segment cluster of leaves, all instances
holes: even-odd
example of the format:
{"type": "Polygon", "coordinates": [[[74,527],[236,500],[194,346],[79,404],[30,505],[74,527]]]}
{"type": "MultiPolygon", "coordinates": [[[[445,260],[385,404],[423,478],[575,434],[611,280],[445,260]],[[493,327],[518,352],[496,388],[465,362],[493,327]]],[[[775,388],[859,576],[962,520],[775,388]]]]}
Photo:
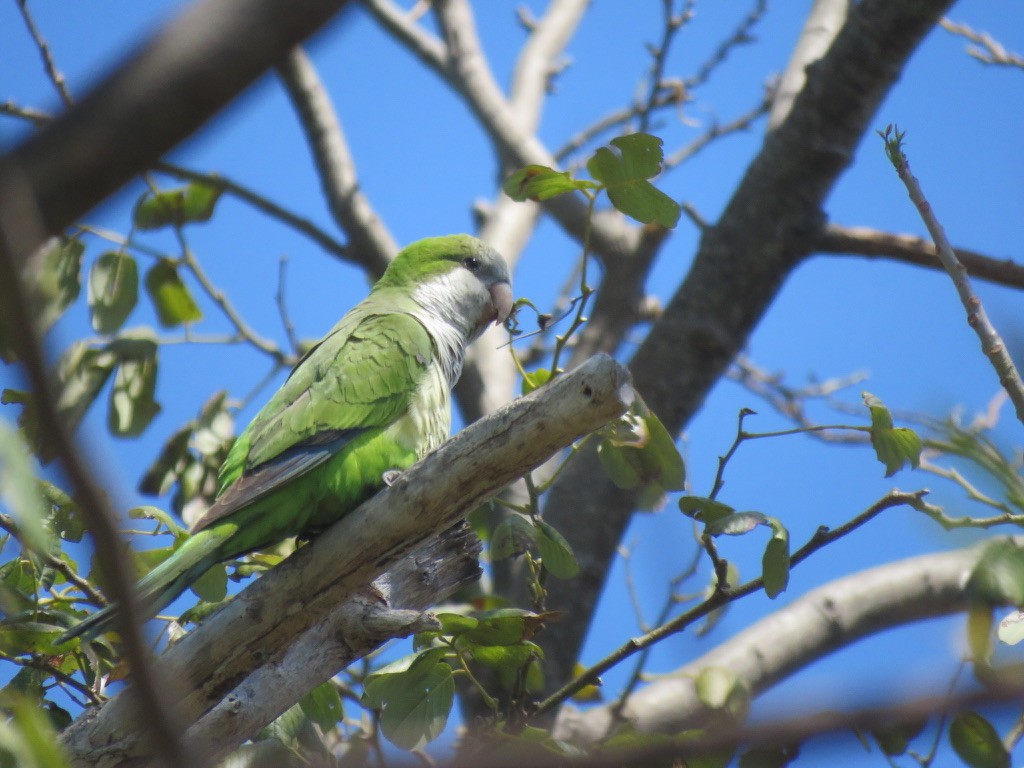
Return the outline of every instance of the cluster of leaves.
{"type": "MultiPolygon", "coordinates": [[[[155,397],[158,371],[158,338],[151,328],[123,329],[139,300],[139,264],[127,245],[117,250],[102,252],[93,259],[87,277],[87,301],[91,326],[101,337],[100,341],[76,341],[60,357],[51,376],[61,418],[74,431],[113,375],[108,401],[108,428],[114,436],[127,438],[141,435],[161,409],[155,397]]],[[[86,247],[81,236],[56,238],[29,261],[25,270],[38,333],[47,333],[81,294],[86,247]]],[[[209,220],[220,191],[197,183],[181,189],[144,195],[135,208],[133,231],[209,220]]],[[[161,326],[171,328],[199,321],[203,314],[181,275],[180,263],[161,256],[146,270],[142,283],[161,326]]],[[[39,427],[32,393],[6,388],[0,397],[2,404],[15,403],[23,406],[18,421],[34,452],[45,463],[54,457],[54,447],[39,427]]],[[[16,357],[14,340],[1,335],[7,332],[0,326],[0,358],[11,363],[16,357]]]]}

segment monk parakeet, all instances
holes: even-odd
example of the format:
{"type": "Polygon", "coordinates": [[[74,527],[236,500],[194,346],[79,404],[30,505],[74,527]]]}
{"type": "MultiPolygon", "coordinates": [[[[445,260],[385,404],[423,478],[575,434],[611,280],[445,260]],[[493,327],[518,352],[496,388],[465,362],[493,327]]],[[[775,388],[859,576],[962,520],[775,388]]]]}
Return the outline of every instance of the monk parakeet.
{"type": "MultiPolygon", "coordinates": [[[[460,375],[466,348],[491,322],[502,323],[513,308],[509,269],[503,258],[485,243],[466,234],[420,240],[400,252],[368,295],[301,359],[286,381],[237,438],[220,471],[216,502],[192,526],[190,539],[136,585],[141,608],[151,616],[170,603],[212,566],[297,535],[312,535],[338,520],[383,486],[386,472],[407,468],[448,438],[451,419],[450,392],[460,375]]],[[[92,637],[112,628],[116,606],[108,606],[82,621],[59,638],[92,637]]]]}

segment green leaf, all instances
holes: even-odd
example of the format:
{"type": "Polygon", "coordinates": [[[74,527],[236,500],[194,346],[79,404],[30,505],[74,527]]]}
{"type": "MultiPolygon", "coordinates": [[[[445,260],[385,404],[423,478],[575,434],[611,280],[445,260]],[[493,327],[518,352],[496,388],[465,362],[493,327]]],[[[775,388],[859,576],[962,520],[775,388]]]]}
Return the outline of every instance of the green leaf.
{"type": "Polygon", "coordinates": [[[175,432],[166,442],[157,458],[146,471],[139,483],[139,491],[144,494],[158,496],[167,493],[185,468],[186,460],[192,457],[187,450],[193,433],[193,425],[189,424],[175,432]]]}
{"type": "Polygon", "coordinates": [[[211,603],[218,603],[224,600],[227,595],[227,573],[224,564],[218,564],[213,566],[198,579],[190,585],[190,590],[202,600],[211,603]]]}
{"type": "Polygon", "coordinates": [[[596,188],[598,186],[589,181],[573,179],[568,172],[558,172],[546,166],[533,164],[514,172],[503,183],[502,188],[509,197],[518,202],[529,200],[540,201],[562,194],[579,190],[596,188]]]}
{"type": "Polygon", "coordinates": [[[84,534],[85,527],[79,515],[77,506],[72,498],[58,487],[46,480],[39,480],[39,493],[49,508],[48,520],[50,529],[63,540],[75,543],[80,542],[84,534]]]}
{"type": "Polygon", "coordinates": [[[327,681],[313,689],[300,700],[299,705],[308,718],[317,724],[325,733],[331,730],[345,716],[341,697],[337,689],[331,681],[327,681]]]}
{"type": "Polygon", "coordinates": [[[128,254],[119,252],[108,252],[101,255],[92,266],[88,284],[88,301],[93,329],[99,333],[108,334],[117,331],[122,325],[137,303],[138,289],[138,269],[135,259],[128,254]]]}
{"type": "Polygon", "coordinates": [[[600,147],[586,165],[593,177],[604,184],[610,200],[618,210],[643,223],[656,223],[667,228],[675,227],[681,212],[680,206],[670,197],[653,186],[648,180],[661,172],[663,157],[662,140],[648,134],[638,133],[613,139],[610,144],[618,150],[619,155],[606,147],[600,147]]]}
{"type": "Polygon", "coordinates": [[[728,668],[712,666],[700,670],[695,681],[695,686],[698,697],[704,705],[713,709],[721,709],[727,703],[730,693],[739,681],[735,672],[728,668]]]}
{"type": "Polygon", "coordinates": [[[158,348],[155,337],[150,329],[142,328],[124,333],[109,344],[108,349],[116,355],[119,364],[110,396],[108,415],[108,427],[115,436],[138,436],[161,409],[154,399],[157,371],[157,358],[158,348]]]}
{"type": "Polygon", "coordinates": [[[537,659],[543,658],[543,653],[539,646],[531,642],[524,642],[512,645],[502,646],[494,646],[471,644],[464,644],[461,650],[469,653],[476,662],[494,670],[497,674],[499,682],[505,690],[512,690],[518,677],[524,668],[534,666],[537,659]]]}
{"type": "Polygon", "coordinates": [[[997,635],[1000,641],[1009,645],[1015,645],[1020,643],[1024,638],[1024,612],[1017,610],[1003,618],[1000,622],[997,631],[997,635]]]}
{"type": "Polygon", "coordinates": [[[534,525],[523,515],[516,513],[511,513],[496,526],[489,545],[489,551],[492,562],[523,554],[533,545],[538,537],[538,532],[534,525]]]}
{"type": "Polygon", "coordinates": [[[1024,606],[1024,549],[1011,540],[1005,539],[989,544],[979,559],[966,584],[965,591],[970,598],[987,605],[1005,605],[1024,606]]]}
{"type": "MultiPolygon", "coordinates": [[[[89,348],[85,342],[76,342],[69,347],[58,361],[54,375],[58,416],[71,432],[76,430],[83,417],[98,395],[114,367],[117,358],[109,350],[89,348]]],[[[56,456],[56,448],[51,437],[43,432],[39,423],[34,397],[31,393],[12,389],[5,389],[0,397],[0,404],[16,403],[23,406],[18,422],[34,452],[44,465],[56,456]]]]}
{"type": "Polygon", "coordinates": [[[708,525],[712,524],[735,513],[734,508],[718,501],[703,497],[691,496],[684,496],[679,499],[678,504],[680,509],[684,514],[708,525]]]}
{"type": "Polygon", "coordinates": [[[521,394],[526,395],[547,383],[551,378],[551,371],[548,369],[541,368],[526,374],[523,379],[521,387],[521,394]]]}
{"type": "Polygon", "coordinates": [[[148,192],[143,195],[136,204],[133,214],[133,223],[136,228],[142,230],[152,230],[170,226],[179,226],[183,224],[208,221],[212,215],[217,201],[223,192],[222,188],[194,182],[184,187],[161,191],[156,193],[148,192]]]}
{"type": "Polygon", "coordinates": [[[764,746],[752,748],[741,755],[738,761],[739,768],[784,768],[796,759],[799,755],[799,743],[781,746],[764,746]]]}
{"type": "Polygon", "coordinates": [[[215,456],[227,450],[234,434],[234,421],[226,406],[227,392],[223,390],[211,396],[203,406],[196,421],[196,426],[193,438],[196,450],[203,456],[215,456]]]}
{"type": "Polygon", "coordinates": [[[147,291],[157,312],[159,322],[165,327],[174,327],[182,324],[202,320],[202,314],[186,285],[182,280],[174,263],[167,259],[160,259],[146,272],[145,283],[147,291]]]}
{"type": "Polygon", "coordinates": [[[949,738],[954,750],[965,763],[972,768],[1008,768],[1011,764],[1010,756],[1003,745],[996,730],[986,719],[976,712],[966,712],[957,715],[949,726],[949,738]]]}
{"type": "Polygon", "coordinates": [[[919,466],[923,443],[917,434],[909,428],[894,428],[891,414],[879,398],[864,391],[862,397],[871,414],[871,442],[877,457],[886,467],[886,477],[890,477],[908,463],[915,468],[919,466]]]}
{"type": "Polygon", "coordinates": [[[28,263],[31,299],[40,334],[44,334],[63,314],[67,307],[78,298],[81,288],[81,270],[84,244],[76,238],[61,237],[50,242],[43,254],[33,256],[28,263]]]}
{"type": "Polygon", "coordinates": [[[184,222],[189,223],[197,223],[209,221],[214,212],[216,204],[223,193],[223,188],[216,186],[212,186],[196,182],[192,182],[186,187],[184,205],[184,222]]]}
{"type": "Polygon", "coordinates": [[[34,768],[65,768],[69,763],[60,746],[59,741],[48,716],[37,702],[28,697],[11,694],[4,703],[7,716],[0,720],[0,761],[5,766],[22,766],[34,768]]]}
{"type": "Polygon", "coordinates": [[[602,440],[598,447],[599,460],[611,480],[620,488],[639,491],[637,505],[638,509],[656,509],[661,505],[667,491],[683,490],[685,482],[685,466],[670,434],[654,413],[637,397],[628,413],[604,430],[602,440]]]}
{"type": "Polygon", "coordinates": [[[632,449],[617,445],[610,440],[605,439],[600,442],[597,450],[600,463],[611,481],[618,487],[624,490],[630,490],[636,488],[640,483],[640,471],[639,462],[632,449]]]}
{"type": "Polygon", "coordinates": [[[36,552],[47,553],[52,549],[50,535],[44,526],[45,510],[33,469],[28,447],[20,434],[5,421],[0,421],[0,499],[17,520],[26,545],[36,552]]]}
{"type": "Polygon", "coordinates": [[[551,612],[540,614],[517,608],[502,608],[491,611],[480,612],[476,616],[480,623],[478,627],[465,633],[462,637],[468,642],[483,645],[512,645],[531,638],[548,619],[556,618],[559,614],[551,612]]]}
{"type": "Polygon", "coordinates": [[[994,614],[991,606],[975,604],[968,609],[967,618],[967,633],[968,645],[971,651],[971,660],[976,664],[984,665],[990,662],[993,648],[992,635],[992,630],[994,623],[994,614]]]}
{"type": "Polygon", "coordinates": [[[924,719],[874,728],[871,733],[884,754],[891,757],[895,757],[905,754],[911,742],[922,733],[928,722],[927,718],[924,719]]]}
{"type": "Polygon", "coordinates": [[[749,532],[762,525],[768,525],[768,517],[761,512],[735,512],[708,522],[705,527],[705,532],[712,536],[725,535],[741,535],[749,532]]]}
{"type": "Polygon", "coordinates": [[[762,576],[766,593],[769,598],[773,599],[783,592],[788,584],[790,568],[790,557],[788,531],[784,529],[774,534],[767,544],[762,559],[762,576]]]}
{"type": "Polygon", "coordinates": [[[382,731],[387,738],[399,747],[410,750],[434,739],[443,732],[454,701],[455,687],[451,666],[441,660],[443,648],[440,656],[432,650],[419,654],[404,671],[386,674],[376,674],[367,679],[363,698],[369,707],[382,708],[380,723],[382,731]]]}
{"type": "Polygon", "coordinates": [[[569,579],[574,577],[578,574],[580,567],[569,543],[556,529],[542,519],[538,524],[538,533],[536,543],[543,562],[544,568],[555,577],[561,579],[569,579]]]}

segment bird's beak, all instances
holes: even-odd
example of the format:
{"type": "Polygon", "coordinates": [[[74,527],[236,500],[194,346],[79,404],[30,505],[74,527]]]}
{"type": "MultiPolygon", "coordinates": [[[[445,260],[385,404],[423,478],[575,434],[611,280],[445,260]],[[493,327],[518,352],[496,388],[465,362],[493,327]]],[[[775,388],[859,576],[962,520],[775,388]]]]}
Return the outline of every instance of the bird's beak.
{"type": "Polygon", "coordinates": [[[496,315],[494,322],[499,325],[503,324],[510,314],[514,303],[512,291],[510,283],[505,281],[492,284],[489,289],[491,299],[496,315]]]}

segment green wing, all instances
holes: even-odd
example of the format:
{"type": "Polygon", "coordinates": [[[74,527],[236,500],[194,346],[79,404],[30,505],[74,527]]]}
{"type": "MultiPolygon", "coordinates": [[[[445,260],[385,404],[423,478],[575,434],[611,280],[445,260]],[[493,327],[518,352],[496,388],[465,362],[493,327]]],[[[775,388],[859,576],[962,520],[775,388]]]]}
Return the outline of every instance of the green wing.
{"type": "Polygon", "coordinates": [[[303,358],[280,389],[239,436],[221,469],[219,494],[216,503],[193,526],[193,531],[200,530],[325,462],[363,430],[385,427],[406,412],[412,395],[436,353],[430,336],[419,322],[405,313],[374,314],[360,306],[348,315],[326,337],[303,358]]]}

